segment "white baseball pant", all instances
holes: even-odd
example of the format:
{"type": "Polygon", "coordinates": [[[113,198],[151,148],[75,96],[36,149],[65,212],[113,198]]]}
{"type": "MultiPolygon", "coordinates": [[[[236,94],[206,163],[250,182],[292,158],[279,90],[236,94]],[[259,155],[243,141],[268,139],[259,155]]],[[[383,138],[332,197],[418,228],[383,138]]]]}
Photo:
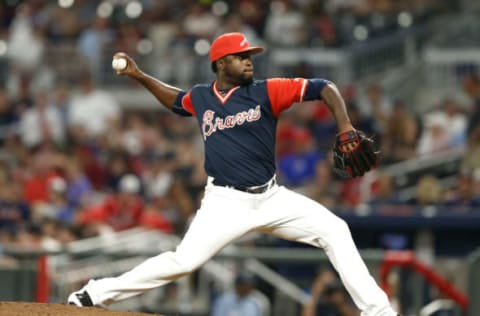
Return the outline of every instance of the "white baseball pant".
{"type": "Polygon", "coordinates": [[[209,179],[201,205],[187,232],[175,251],[169,251],[148,259],[131,270],[117,277],[92,280],[82,289],[88,292],[94,305],[106,305],[114,301],[121,300],[143,293],[148,290],[164,285],[194,271],[220,251],[226,245],[251,231],[258,231],[281,238],[305,243],[324,249],[357,307],[362,311],[362,316],[397,316],[390,306],[387,296],[378,286],[369,273],[355,246],[347,224],[320,204],[282,186],[274,186],[262,194],[251,194],[225,187],[213,185],[209,179]]]}

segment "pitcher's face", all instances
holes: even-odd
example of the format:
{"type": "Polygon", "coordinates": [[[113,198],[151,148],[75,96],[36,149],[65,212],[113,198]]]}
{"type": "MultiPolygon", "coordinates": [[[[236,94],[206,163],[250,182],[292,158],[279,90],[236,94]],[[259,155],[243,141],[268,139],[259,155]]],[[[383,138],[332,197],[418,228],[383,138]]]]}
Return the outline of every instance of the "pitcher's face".
{"type": "Polygon", "coordinates": [[[225,63],[223,69],[225,75],[225,79],[233,83],[240,85],[251,83],[253,81],[254,67],[251,58],[251,53],[248,52],[230,55],[229,55],[224,58],[225,63]]]}

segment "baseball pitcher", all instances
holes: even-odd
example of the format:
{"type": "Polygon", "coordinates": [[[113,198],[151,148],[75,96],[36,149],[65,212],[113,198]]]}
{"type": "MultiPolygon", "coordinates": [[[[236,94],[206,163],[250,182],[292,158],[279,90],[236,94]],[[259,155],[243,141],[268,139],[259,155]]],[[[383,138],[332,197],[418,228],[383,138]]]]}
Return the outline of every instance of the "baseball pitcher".
{"type": "Polygon", "coordinates": [[[263,52],[263,47],[251,47],[242,33],[226,33],[215,39],[209,53],[212,69],[216,74],[216,80],[208,84],[199,84],[186,91],[168,85],[142,72],[137,66],[134,60],[124,53],[115,54],[114,59],[125,59],[116,70],[118,75],[126,75],[138,81],[156,97],[160,103],[178,115],[195,117],[203,137],[205,149],[205,168],[209,177],[201,205],[183,239],[176,249],[148,259],[133,269],[117,277],[91,280],[80,290],[69,295],[68,303],[81,306],[107,305],[112,302],[125,299],[163,285],[194,271],[231,242],[251,231],[258,231],[281,238],[309,244],[324,250],[363,316],[393,316],[397,315],[391,307],[386,295],[378,286],[367,269],[357,250],[346,223],[323,206],[278,184],[275,177],[275,144],[276,126],[280,114],[294,103],[321,99],[329,108],[337,121],[338,133],[334,150],[334,171],[345,177],[361,176],[376,164],[377,156],[371,139],[355,129],[350,122],[344,101],[335,85],[325,79],[275,78],[264,80],[253,80],[254,70],[251,56],[263,52]]]}

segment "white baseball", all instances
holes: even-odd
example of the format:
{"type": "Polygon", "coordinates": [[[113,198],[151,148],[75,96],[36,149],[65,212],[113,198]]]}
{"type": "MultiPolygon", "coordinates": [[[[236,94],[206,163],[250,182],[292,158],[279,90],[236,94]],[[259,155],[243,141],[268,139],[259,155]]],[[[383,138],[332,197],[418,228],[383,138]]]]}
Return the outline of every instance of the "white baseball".
{"type": "Polygon", "coordinates": [[[127,66],[127,60],[124,58],[114,58],[112,61],[112,65],[113,69],[118,70],[122,70],[126,68],[127,66]]]}

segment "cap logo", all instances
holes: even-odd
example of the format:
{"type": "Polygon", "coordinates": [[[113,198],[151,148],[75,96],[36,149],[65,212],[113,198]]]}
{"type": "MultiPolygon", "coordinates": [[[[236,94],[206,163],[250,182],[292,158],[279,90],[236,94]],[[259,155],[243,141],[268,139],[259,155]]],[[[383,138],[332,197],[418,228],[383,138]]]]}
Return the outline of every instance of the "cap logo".
{"type": "Polygon", "coordinates": [[[242,47],[248,44],[247,39],[245,38],[241,41],[240,46],[242,47]]]}

